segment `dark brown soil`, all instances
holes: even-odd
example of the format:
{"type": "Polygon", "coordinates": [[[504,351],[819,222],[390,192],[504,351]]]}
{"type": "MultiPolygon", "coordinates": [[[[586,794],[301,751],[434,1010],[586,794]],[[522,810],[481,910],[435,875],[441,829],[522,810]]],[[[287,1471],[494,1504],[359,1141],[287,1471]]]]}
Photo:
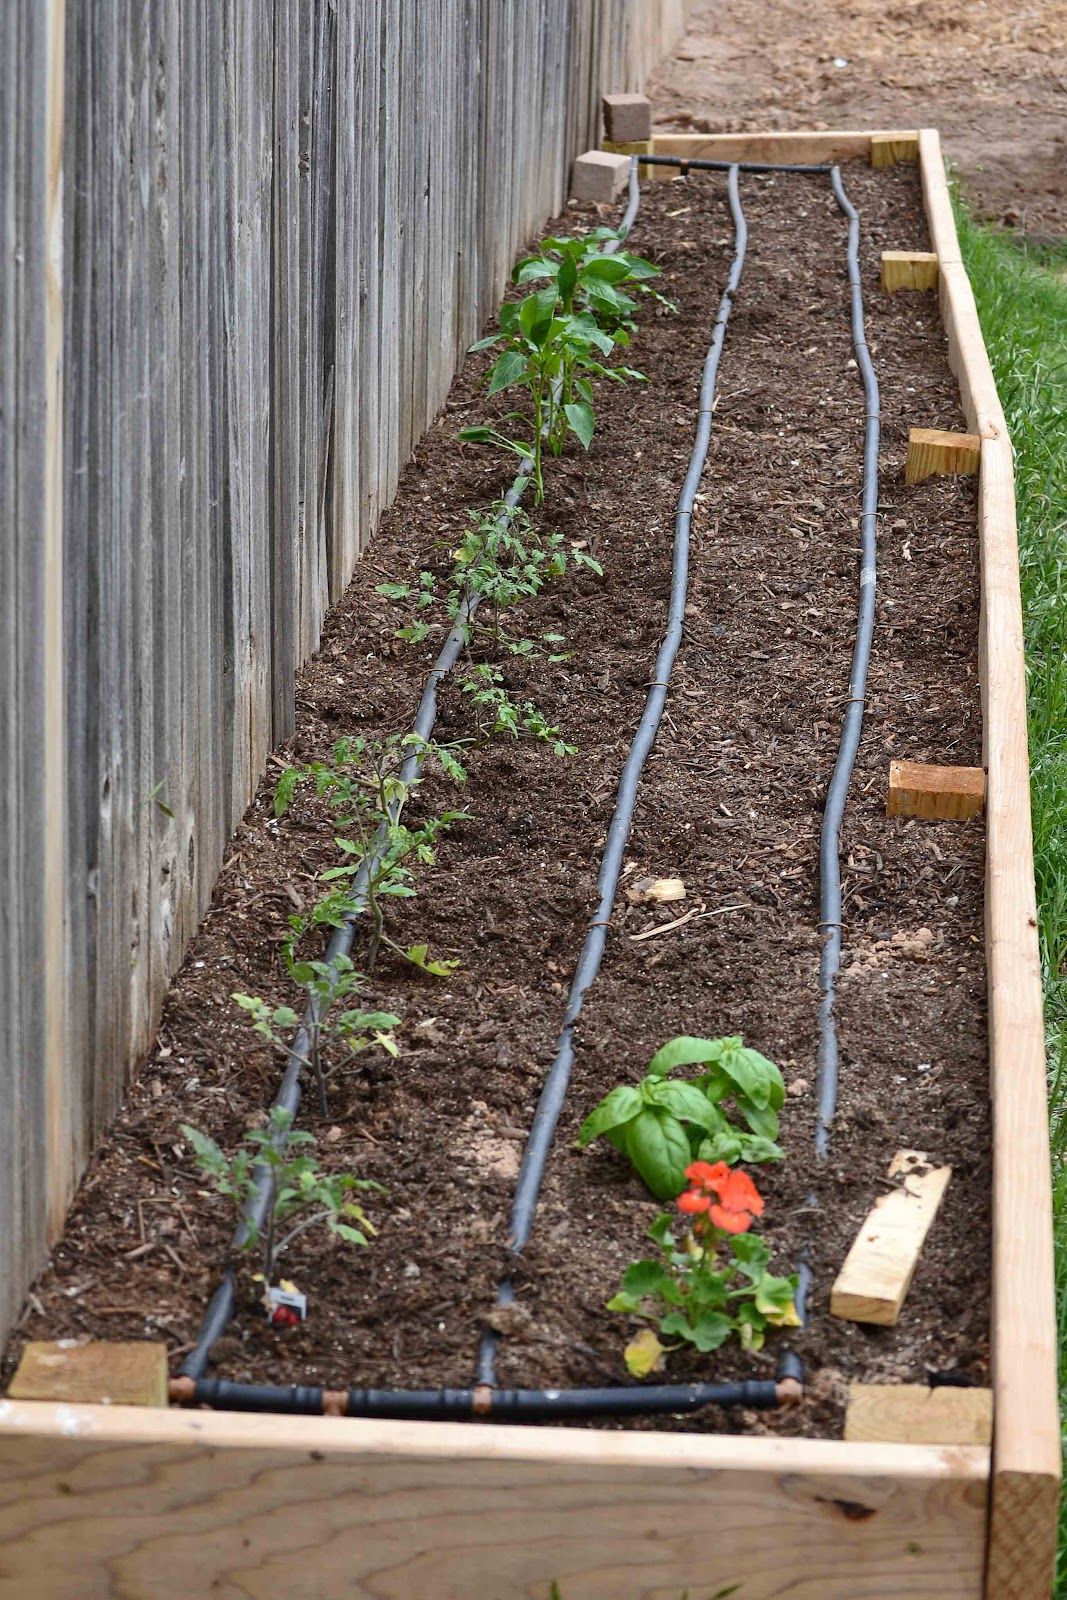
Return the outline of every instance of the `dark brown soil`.
{"type": "MultiPolygon", "coordinates": [[[[811,1326],[795,1340],[811,1369],[806,1403],[770,1426],[834,1434],[846,1379],[921,1379],[929,1368],[986,1376],[990,1159],[984,1028],[981,826],[887,821],[883,797],[890,757],[979,762],[975,505],[971,482],[943,479],[905,490],[902,471],[908,425],[962,425],[933,295],[884,296],[877,286],[880,249],[925,243],[915,168],[876,173],[856,164],[844,176],[862,217],[868,333],[883,390],[879,605],[866,728],[844,832],[847,970],[841,980],[842,1092],[829,1165],[820,1171],[810,1155],[817,1002],[817,844],[823,798],[837,743],[855,624],[863,395],[849,340],[844,224],[822,179],[745,178],[750,245],[722,364],[715,433],[696,518],[686,636],[626,857],[633,870],[685,879],[685,906],[616,907],[602,974],[581,1018],[577,1063],[500,1367],[501,1382],[535,1386],[626,1381],[620,1351],[631,1326],[601,1309],[659,1208],[609,1147],[574,1148],[579,1120],[615,1082],[636,1079],[653,1051],[674,1033],[737,1033],[780,1063],[790,1088],[781,1130],[788,1161],[761,1173],[767,1236],[784,1271],[810,1239],[817,1278],[811,1326]],[[830,1319],[826,1301],[834,1272],[902,1146],[952,1164],[953,1179],[898,1327],[876,1331],[830,1319]],[[697,907],[702,914],[652,939],[633,936],[697,907]]],[[[436,981],[386,959],[376,969],[372,998],[405,1016],[399,1061],[366,1055],[335,1079],[329,1118],[303,1108],[327,1164],[380,1180],[374,1246],[354,1251],[308,1234],[284,1265],[310,1298],[309,1321],[288,1333],[271,1330],[247,1294],[232,1332],[217,1348],[219,1375],[242,1379],[414,1386],[467,1383],[501,1268],[514,1177],[594,897],[598,855],[664,623],[675,502],[692,444],[696,386],[733,243],[722,179],[697,178],[647,186],[633,244],[661,263],[678,315],[646,314],[633,354],[650,384],[604,389],[592,451],[554,463],[541,523],[593,551],[605,576],[576,571],[543,593],[515,627],[566,633],[575,656],[560,666],[508,661],[511,690],[533,696],[581,754],[560,760],[541,744],[499,741],[471,755],[465,808],[416,900],[398,905],[395,934],[461,960],[454,978],[436,981]]],[[[190,1120],[231,1148],[273,1095],[281,1063],[250,1034],[229,996],[237,989],[295,1002],[278,962],[288,914],[318,897],[317,874],[337,859],[327,820],[304,800],[281,823],[272,818],[272,784],[288,759],[324,757],[341,732],[395,732],[409,725],[433,647],[394,640],[406,609],[374,592],[377,583],[444,569],[468,510],[499,494],[505,474],[486,451],[456,448],[456,430],[487,412],[475,357],[403,477],[399,496],[299,684],[298,732],[240,827],[208,916],[171,990],[158,1043],[78,1194],[65,1235],[30,1296],[7,1365],[28,1336],[165,1337],[176,1361],[190,1347],[234,1220],[195,1173],[178,1124],[190,1120]]],[[[671,1358],[674,1377],[773,1372],[774,1342],[761,1357],[671,1358]]],[[[470,735],[469,705],[446,686],[439,737],[470,735]]],[[[419,815],[457,803],[447,784],[430,779],[415,800],[419,815]]],[[[708,1413],[684,1427],[769,1425],[708,1413]]]]}

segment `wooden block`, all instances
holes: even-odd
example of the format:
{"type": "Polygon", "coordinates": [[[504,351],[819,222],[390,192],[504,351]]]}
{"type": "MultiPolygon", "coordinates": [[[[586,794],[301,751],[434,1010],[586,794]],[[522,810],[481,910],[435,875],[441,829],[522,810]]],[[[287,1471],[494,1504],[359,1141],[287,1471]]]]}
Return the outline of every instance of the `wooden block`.
{"type": "Polygon", "coordinates": [[[31,1342],[26,1345],[7,1394],[14,1399],[165,1407],[168,1403],[166,1345],[161,1342],[119,1342],[62,1340],[54,1342],[31,1342]]]}
{"type": "Polygon", "coordinates": [[[881,262],[881,280],[883,289],[892,292],[903,289],[924,290],[937,288],[939,275],[938,256],[933,252],[911,251],[890,251],[882,251],[881,262]]]}
{"type": "Polygon", "coordinates": [[[606,139],[614,142],[647,141],[652,138],[652,106],[649,97],[638,94],[607,94],[602,97],[602,111],[606,139]]]}
{"type": "Polygon", "coordinates": [[[977,435],[922,428],[910,428],[904,480],[909,484],[915,484],[933,475],[975,475],[979,472],[981,439],[977,435]]]}
{"type": "Polygon", "coordinates": [[[896,1325],[927,1235],[951,1175],[951,1167],[930,1168],[924,1153],[904,1150],[897,1153],[889,1169],[890,1178],[900,1177],[900,1185],[878,1199],[852,1246],[831,1292],[831,1313],[839,1318],[877,1325],[896,1325]]]}
{"type": "Polygon", "coordinates": [[[871,165],[877,168],[888,168],[901,161],[918,160],[919,152],[919,137],[917,132],[876,133],[871,135],[870,145],[871,165]]]}
{"type": "Polygon", "coordinates": [[[588,200],[602,203],[609,202],[616,198],[626,186],[630,167],[629,156],[605,151],[589,151],[576,159],[572,168],[571,195],[578,200],[588,200]]]}
{"type": "Polygon", "coordinates": [[[886,1385],[854,1383],[850,1385],[844,1432],[845,1439],[852,1441],[944,1445],[989,1445],[992,1438],[993,1410],[991,1390],[977,1387],[965,1388],[911,1384],[886,1385]]]}
{"type": "MultiPolygon", "coordinates": [[[[605,139],[603,148],[611,153],[625,155],[652,153],[654,149],[654,140],[615,142],[605,139]]],[[[677,169],[641,164],[639,171],[641,182],[653,182],[670,181],[678,176],[677,169]]]]}
{"type": "Polygon", "coordinates": [[[890,763],[886,810],[888,816],[918,817],[931,820],[969,820],[982,812],[985,796],[985,772],[979,767],[950,767],[893,759],[890,763]]]}

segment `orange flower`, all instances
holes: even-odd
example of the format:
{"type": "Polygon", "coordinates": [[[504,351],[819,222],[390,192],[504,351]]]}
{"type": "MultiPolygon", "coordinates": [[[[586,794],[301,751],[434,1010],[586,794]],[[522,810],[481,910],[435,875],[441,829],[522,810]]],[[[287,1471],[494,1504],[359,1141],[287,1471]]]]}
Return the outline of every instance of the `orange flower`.
{"type": "Polygon", "coordinates": [[[747,1232],[753,1220],[764,1211],[764,1202],[751,1178],[744,1171],[732,1171],[724,1161],[713,1164],[697,1161],[685,1169],[689,1187],[677,1200],[678,1209],[689,1216],[706,1214],[712,1225],[724,1232],[735,1234],[747,1232]]]}

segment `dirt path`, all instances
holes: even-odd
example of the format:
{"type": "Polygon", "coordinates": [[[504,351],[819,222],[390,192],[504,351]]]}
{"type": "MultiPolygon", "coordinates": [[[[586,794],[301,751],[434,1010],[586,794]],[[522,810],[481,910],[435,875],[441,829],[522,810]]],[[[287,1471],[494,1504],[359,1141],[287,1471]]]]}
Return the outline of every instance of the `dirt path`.
{"type": "Polygon", "coordinates": [[[689,34],[649,86],[659,123],[711,132],[755,128],[859,126],[940,126],[949,159],[956,163],[981,214],[1036,235],[1062,237],[1067,231],[1067,0],[1040,0],[1021,9],[1007,0],[979,0],[963,9],[953,0],[780,0],[771,8],[761,0],[696,0],[689,34]]]}

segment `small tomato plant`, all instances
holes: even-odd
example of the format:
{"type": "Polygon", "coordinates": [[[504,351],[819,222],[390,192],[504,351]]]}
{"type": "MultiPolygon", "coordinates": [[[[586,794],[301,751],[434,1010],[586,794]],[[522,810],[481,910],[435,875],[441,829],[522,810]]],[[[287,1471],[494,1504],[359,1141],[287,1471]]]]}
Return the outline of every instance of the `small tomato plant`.
{"type": "Polygon", "coordinates": [[[754,1220],[764,1212],[764,1200],[749,1175],[722,1162],[695,1161],[686,1168],[686,1187],[675,1201],[686,1227],[679,1230],[671,1213],[662,1214],[648,1231],[660,1250],[660,1258],[635,1261],[623,1274],[619,1293],[607,1302],[607,1310],[641,1316],[656,1326],[644,1329],[626,1348],[626,1362],[633,1376],[642,1377],[662,1366],[666,1353],[689,1344],[704,1353],[715,1350],[736,1334],[745,1350],[761,1349],[768,1326],[799,1326],[795,1305],[798,1278],[774,1275],[769,1269],[770,1251],[765,1241],[748,1233],[754,1220]]]}
{"type": "Polygon", "coordinates": [[[778,1068],[759,1052],[744,1046],[741,1036],[710,1040],[681,1035],[665,1044],[653,1057],[641,1084],[616,1086],[583,1121],[578,1144],[583,1147],[602,1135],[630,1160],[650,1190],[660,1200],[671,1200],[684,1188],[686,1168],[694,1160],[757,1163],[780,1159],[783,1153],[774,1141],[778,1131],[778,1114],[784,1099],[784,1085],[778,1068]],[[688,1082],[670,1078],[668,1074],[683,1066],[703,1068],[699,1077],[688,1082]],[[730,1102],[748,1129],[739,1127],[727,1116],[724,1106],[730,1102]]]}
{"type": "Polygon", "coordinates": [[[278,1259],[298,1236],[320,1225],[347,1244],[366,1246],[375,1230],[355,1196],[359,1192],[380,1191],[381,1185],[346,1173],[324,1174],[309,1147],[316,1142],[311,1134],[294,1128],[291,1113],[273,1106],[266,1127],[248,1130],[240,1147],[229,1156],[208,1135],[187,1124],[180,1126],[202,1174],[213,1182],[217,1192],[231,1201],[239,1220],[254,1191],[256,1169],[265,1166],[271,1173],[272,1195],[264,1231],[245,1228],[243,1248],[259,1250],[263,1277],[269,1289],[278,1259]],[[279,1237],[279,1231],[287,1223],[294,1224],[279,1237]]]}

